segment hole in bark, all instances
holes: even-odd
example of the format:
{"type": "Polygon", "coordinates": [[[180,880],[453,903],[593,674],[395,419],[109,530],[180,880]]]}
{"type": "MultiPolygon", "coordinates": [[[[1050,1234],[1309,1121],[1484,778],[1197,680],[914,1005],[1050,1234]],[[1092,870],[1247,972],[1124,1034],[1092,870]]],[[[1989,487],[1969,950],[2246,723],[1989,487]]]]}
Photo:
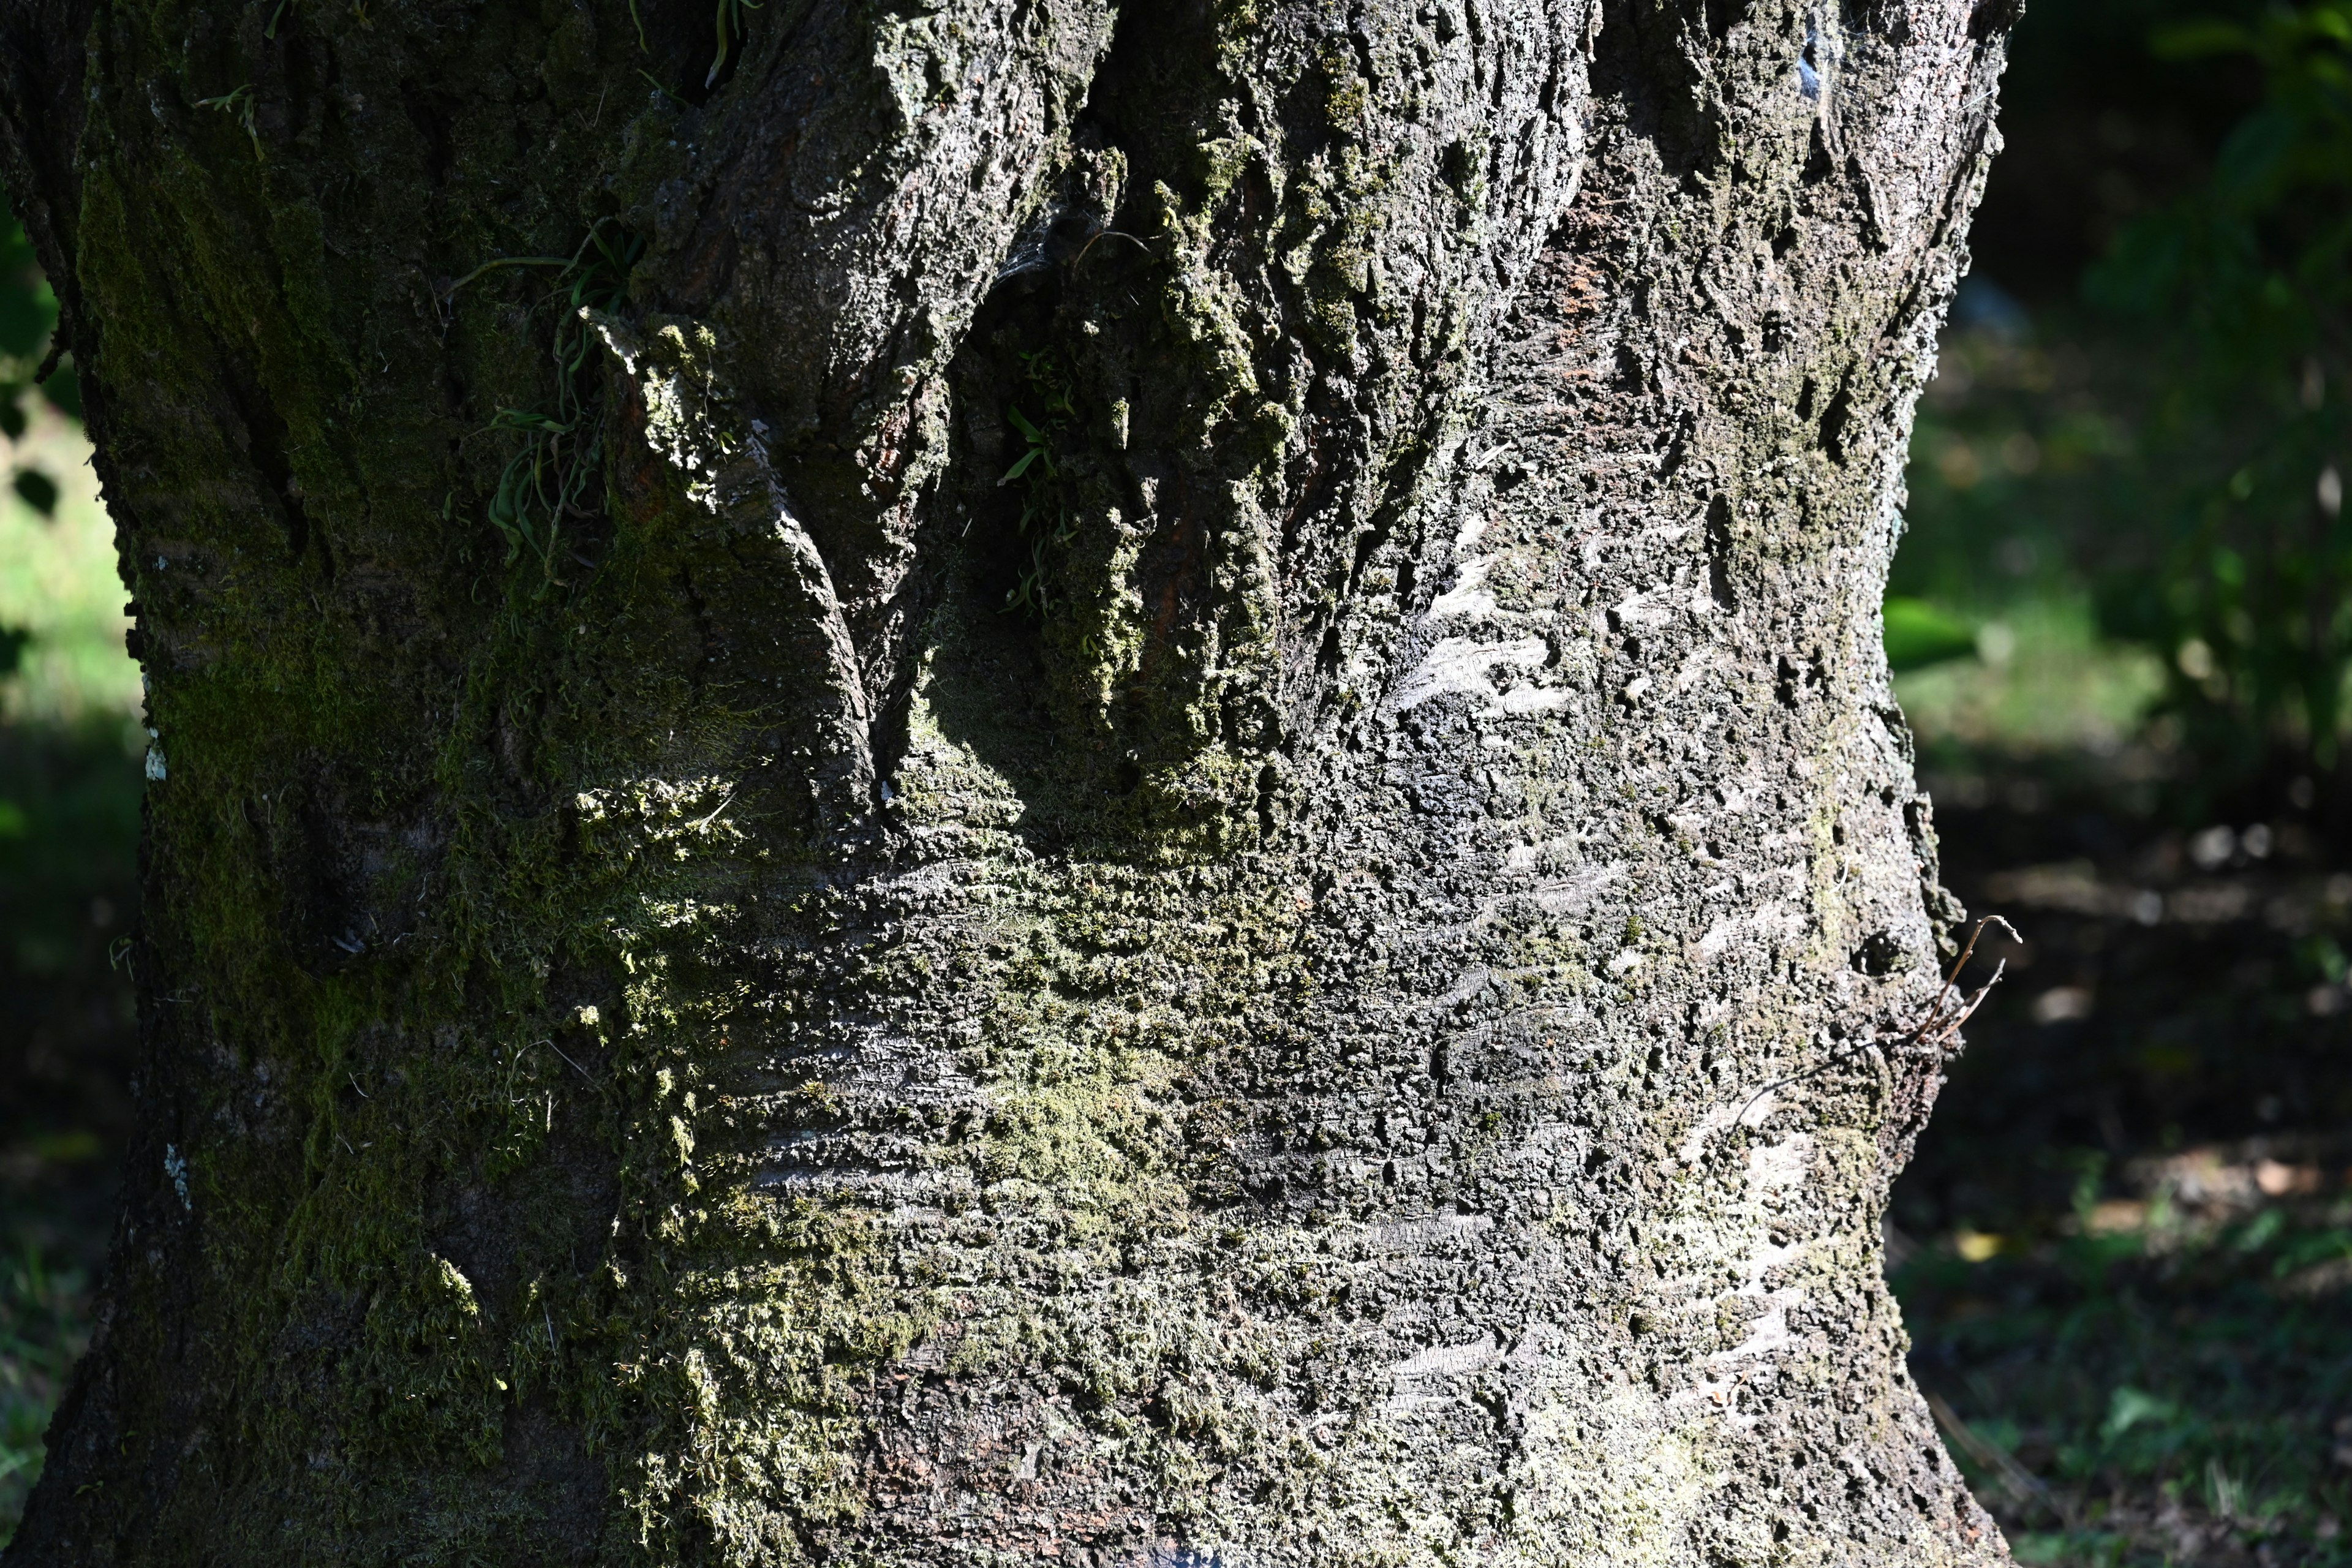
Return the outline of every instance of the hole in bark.
{"type": "Polygon", "coordinates": [[[633,12],[645,51],[638,58],[641,67],[674,97],[698,107],[730,77],[743,51],[743,40],[736,39],[726,66],[714,79],[711,69],[718,58],[718,16],[714,0],[637,0],[633,12]]]}
{"type": "Polygon", "coordinates": [[[1853,411],[1853,397],[1850,389],[1842,388],[1830,402],[1822,416],[1821,423],[1821,445],[1837,460],[1843,462],[1849,457],[1844,444],[1853,411]]]}
{"type": "Polygon", "coordinates": [[[1033,647],[1055,596],[1055,529],[1048,514],[1061,500],[1054,478],[1067,454],[1066,425],[1046,407],[1053,395],[1038,390],[1038,366],[1049,353],[1059,289],[1054,273],[1043,265],[1022,267],[991,293],[953,373],[971,523],[966,534],[965,554],[979,602],[1005,620],[1020,622],[1033,647]]]}
{"type": "Polygon", "coordinates": [[[1853,966],[1860,973],[1882,977],[1910,967],[1910,953],[1893,931],[1883,931],[1870,934],[1853,956],[1853,966]]]}
{"type": "Polygon", "coordinates": [[[401,83],[402,102],[406,117],[425,144],[425,169],[431,184],[436,187],[446,184],[453,170],[455,160],[453,131],[454,100],[447,94],[430,89],[411,79],[401,83]]]}
{"type": "Polygon", "coordinates": [[[1748,20],[1751,11],[1747,0],[1702,0],[1701,12],[1709,36],[1718,44],[1724,42],[1734,28],[1748,20]]]}
{"type": "Polygon", "coordinates": [[[1835,172],[1835,163],[1826,144],[1822,120],[1816,119],[1811,129],[1810,152],[1801,177],[1806,185],[1817,185],[1828,180],[1835,172]]]}
{"type": "Polygon", "coordinates": [[[345,831],[345,804],[328,782],[315,776],[275,796],[248,800],[244,812],[261,846],[263,860],[278,884],[290,955],[305,973],[320,979],[346,969],[369,945],[357,890],[361,879],[360,857],[345,831]]]}
{"type": "Polygon", "coordinates": [[[1799,705],[1800,696],[1805,683],[1802,670],[1799,665],[1786,655],[1781,655],[1777,661],[1776,698],[1785,707],[1794,709],[1799,705]]]}
{"type": "MultiPolygon", "coordinates": [[[[1026,803],[1052,773],[1074,761],[1069,748],[1055,749],[1055,726],[1049,708],[1045,617],[1032,605],[1015,605],[1024,566],[1034,569],[1038,557],[1021,537],[1020,520],[1027,492],[1018,481],[1000,483],[1029,445],[1009,416],[1024,382],[1022,351],[1045,348],[1053,321],[1056,288],[1052,272],[1040,270],[1010,277],[991,292],[948,374],[954,404],[951,468],[941,485],[939,505],[961,515],[962,538],[952,564],[941,582],[925,639],[932,649],[925,699],[944,736],[993,768],[1026,803]]],[[[1107,776],[1117,765],[1108,757],[1098,759],[1107,776]]]]}
{"type": "Polygon", "coordinates": [[[307,550],[311,530],[288,457],[289,431],[286,424],[247,368],[231,360],[222,381],[229,395],[236,420],[244,427],[247,455],[261,482],[261,500],[277,511],[293,559],[299,561],[307,550]]]}
{"type": "Polygon", "coordinates": [[[1336,619],[1324,629],[1320,641],[1318,657],[1318,668],[1327,675],[1336,673],[1340,668],[1342,647],[1340,627],[1336,619]]]}

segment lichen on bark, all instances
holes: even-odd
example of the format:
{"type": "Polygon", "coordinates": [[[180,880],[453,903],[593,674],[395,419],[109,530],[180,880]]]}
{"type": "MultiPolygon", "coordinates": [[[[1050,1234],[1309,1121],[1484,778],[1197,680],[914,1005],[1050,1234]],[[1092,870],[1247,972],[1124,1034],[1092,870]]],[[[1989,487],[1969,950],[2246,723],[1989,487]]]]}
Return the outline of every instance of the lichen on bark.
{"type": "Polygon", "coordinates": [[[106,1310],[12,1563],[1997,1563],[2003,1549],[1935,1442],[1877,1266],[1877,1215],[1938,1080],[1913,1037],[1951,915],[1877,639],[1908,422],[1985,164],[2001,40],[1963,5],[1549,0],[732,6],[724,61],[707,10],[655,2],[22,0],[1,104],[6,173],[67,303],[159,731],[136,968],[150,1062],[106,1310]],[[527,549],[499,498],[541,458],[561,470],[527,549]]]}

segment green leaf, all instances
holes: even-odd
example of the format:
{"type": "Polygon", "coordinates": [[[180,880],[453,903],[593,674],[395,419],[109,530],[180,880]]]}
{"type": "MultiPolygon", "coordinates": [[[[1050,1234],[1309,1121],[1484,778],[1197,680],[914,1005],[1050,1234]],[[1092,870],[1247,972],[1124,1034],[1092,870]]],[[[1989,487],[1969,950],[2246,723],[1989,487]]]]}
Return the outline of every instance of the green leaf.
{"type": "Polygon", "coordinates": [[[1885,646],[1890,668],[1899,673],[1975,654],[1977,644],[1976,628],[1969,622],[1917,598],[1890,596],[1884,605],[1885,646]]]}
{"type": "Polygon", "coordinates": [[[17,472],[12,484],[17,496],[44,518],[53,517],[59,497],[59,489],[55,480],[37,469],[26,468],[17,472]]]}
{"type": "Polygon", "coordinates": [[[40,385],[41,394],[51,405],[78,423],[84,416],[77,373],[69,356],[40,385]]]}
{"type": "Polygon", "coordinates": [[[0,352],[14,357],[29,357],[47,341],[57,321],[57,303],[50,288],[32,259],[27,247],[22,259],[0,265],[0,352]]]}
{"type": "Polygon", "coordinates": [[[2249,52],[2255,46],[2252,35],[2241,26],[2214,19],[2202,19],[2164,26],[2153,30],[2149,41],[2150,51],[2160,58],[2178,60],[2209,58],[2219,54],[2249,52]]]}
{"type": "Polygon", "coordinates": [[[2116,1387],[2112,1394],[2108,1414],[2102,1428],[2102,1435],[2110,1441],[2143,1422],[2153,1422],[2160,1426],[2168,1426],[2179,1419],[2180,1408],[2173,1403],[2128,1385],[2116,1387]]]}

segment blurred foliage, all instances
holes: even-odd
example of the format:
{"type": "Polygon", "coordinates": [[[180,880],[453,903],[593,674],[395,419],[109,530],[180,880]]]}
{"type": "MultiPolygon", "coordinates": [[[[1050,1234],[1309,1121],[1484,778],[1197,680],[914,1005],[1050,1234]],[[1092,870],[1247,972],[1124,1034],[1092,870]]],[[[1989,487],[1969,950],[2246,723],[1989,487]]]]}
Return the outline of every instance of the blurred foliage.
{"type": "MultiPolygon", "coordinates": [[[[13,444],[24,436],[28,425],[27,404],[33,395],[71,419],[80,419],[79,388],[70,363],[47,362],[58,315],[56,298],[38,265],[30,242],[20,224],[9,216],[0,235],[0,431],[13,444]]],[[[18,465],[11,479],[12,488],[30,506],[46,515],[54,509],[58,489],[54,479],[34,467],[18,465]]]]}
{"type": "Polygon", "coordinates": [[[1971,623],[1923,599],[1890,595],[1884,605],[1884,637],[1890,668],[1900,673],[1976,653],[1979,630],[1971,623]]]}
{"type": "Polygon", "coordinates": [[[2034,309],[2077,298],[2084,275],[2133,224],[2179,200],[2208,177],[2223,137],[2261,97],[2257,63],[2240,55],[2184,61],[2159,58],[2145,47],[2152,30],[2219,15],[2251,24],[2270,0],[2030,0],[2013,34],[2000,88],[2000,127],[2004,142],[1969,237],[1979,267],[2034,309]]]}
{"type": "Polygon", "coordinates": [[[2137,350],[2087,337],[2084,312],[2053,304],[2033,316],[1981,274],[1965,284],[1917,418],[1909,472],[1908,531],[1894,563],[1887,609],[1887,647],[1902,700],[1930,765],[1957,765],[1947,753],[1992,748],[2014,753],[2116,749],[2142,734],[2148,704],[2162,691],[2163,674],[2142,649],[2102,637],[2095,604],[2097,584],[2138,546],[2115,524],[2118,498],[2135,487],[2140,437],[2134,407],[2145,381],[2137,350]]]}
{"type": "Polygon", "coordinates": [[[6,446],[0,500],[0,1545],[5,1543],[43,1466],[43,1432],[89,1331],[91,1297],[112,1209],[113,1167],[128,1130],[127,1068],[136,1028],[127,982],[109,956],[134,920],[140,798],[138,672],[126,655],[112,535],[89,472],[70,364],[35,386],[56,326],[57,306],[19,227],[0,225],[0,435],[6,446]]]}
{"type": "MultiPolygon", "coordinates": [[[[72,367],[49,355],[58,319],[58,300],[37,260],[29,237],[11,212],[0,214],[0,429],[12,449],[10,486],[16,497],[44,518],[54,515],[60,494],[58,482],[35,462],[24,460],[16,450],[31,426],[28,405],[39,401],[75,421],[82,416],[79,388],[72,367]]],[[[30,636],[23,628],[0,626],[0,680],[16,672],[30,636]]]]}
{"type": "Polygon", "coordinates": [[[2214,769],[2251,771],[2271,762],[2346,778],[2344,743],[2352,718],[2344,689],[2352,664],[2352,528],[2343,512],[2352,407],[2352,3],[2272,8],[2250,21],[2180,21],[2156,32],[2156,54],[2186,64],[2245,58],[2261,68],[2262,97],[2222,140],[2210,175],[2184,195],[2128,226],[2088,278],[2090,298],[2142,331],[2153,345],[2136,469],[2109,496],[2149,539],[2142,557],[2104,573],[2097,590],[2101,621],[2110,634],[2147,647],[2165,661],[2164,708],[2183,722],[2190,749],[2214,769]]]}
{"type": "MultiPolygon", "coordinates": [[[[119,715],[87,713],[78,719],[37,718],[0,723],[0,1544],[5,1546],[43,1460],[42,1432],[89,1331],[89,1285],[100,1268],[113,1204],[114,1167],[129,1132],[126,1079],[137,1034],[127,977],[110,961],[135,916],[140,771],[119,715]]],[[[6,562],[0,562],[0,591],[7,587],[6,562]]]]}
{"type": "Polygon", "coordinates": [[[2014,919],[2030,941],[2000,947],[2010,975],[1979,1016],[1892,1203],[1891,1276],[1947,1445],[2026,1563],[2261,1566],[2352,1562],[2352,1146],[2328,1139],[2352,1108],[2352,808],[2345,537],[2352,163],[2344,5],[2271,6],[2268,0],[2033,0],[2016,32],[2001,99],[2004,139],[1970,242],[1974,253],[1915,427],[1905,540],[1891,570],[1887,646],[1937,816],[1944,878],[1969,906],[2014,919]],[[2147,1171],[2234,1162],[2243,1204],[2187,1221],[2147,1188],[2147,1171]],[[2292,1194],[2263,1188],[2259,1149],[2294,1167],[2292,1194]],[[1931,663],[1911,651],[1933,616],[1945,629],[1931,663]]]}
{"type": "Polygon", "coordinates": [[[2263,1200],[2216,1222],[2185,1222],[2166,1202],[2092,1201],[2093,1171],[2082,1204],[2061,1231],[2038,1237],[1966,1232],[1890,1272],[1917,1339],[1912,1357],[1952,1453],[1979,1496],[2001,1516],[2018,1561],[2027,1563],[2352,1563],[2352,1477],[2343,1413],[2352,1403],[2352,1303],[2336,1280],[2352,1254],[2352,1207],[2263,1200]]]}
{"type": "Polygon", "coordinates": [[[90,1306],[88,1272],[79,1268],[52,1269],[37,1247],[27,1245],[0,1260],[0,1545],[5,1542],[43,1466],[43,1434],[72,1367],[89,1340],[90,1306]]]}

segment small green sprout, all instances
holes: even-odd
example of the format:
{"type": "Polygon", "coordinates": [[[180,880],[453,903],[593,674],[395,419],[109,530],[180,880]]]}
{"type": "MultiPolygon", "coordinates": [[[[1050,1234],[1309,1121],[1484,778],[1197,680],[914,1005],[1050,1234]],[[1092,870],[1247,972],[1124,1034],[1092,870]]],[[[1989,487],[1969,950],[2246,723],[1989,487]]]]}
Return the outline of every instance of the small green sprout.
{"type": "Polygon", "coordinates": [[[729,58],[731,43],[740,43],[745,38],[744,10],[761,8],[761,0],[718,0],[716,12],[717,54],[705,82],[706,89],[715,83],[729,58]]]}
{"type": "MultiPolygon", "coordinates": [[[[763,0],[717,0],[715,19],[716,54],[704,83],[706,90],[714,85],[735,48],[747,38],[744,11],[762,8],[763,0]]],[[[652,54],[637,0],[630,0],[630,14],[637,34],[641,53],[652,54]]],[[[642,70],[664,94],[675,99],[677,95],[642,70]]]]}
{"type": "Polygon", "coordinates": [[[1048,548],[1065,545],[1075,536],[1075,528],[1058,482],[1062,474],[1054,451],[1055,442],[1076,416],[1069,385],[1045,351],[1023,353],[1030,389],[1043,413],[1042,421],[1033,421],[1016,405],[1007,405],[1007,418],[1026,442],[1026,448],[1000,479],[999,485],[1017,483],[1024,485],[1024,505],[1016,524],[1017,533],[1030,543],[1030,558],[1003,607],[1007,611],[1021,610],[1041,617],[1051,608],[1046,583],[1048,548]]]}
{"type": "Polygon", "coordinates": [[[228,93],[198,100],[197,107],[234,115],[251,142],[257,162],[264,154],[258,137],[255,115],[256,101],[253,86],[247,84],[238,87],[228,93]]]}
{"type": "MultiPolygon", "coordinates": [[[[505,467],[486,510],[507,546],[507,566],[529,558],[538,566],[540,581],[532,597],[568,584],[559,574],[566,522],[597,516],[603,503],[596,490],[602,474],[601,409],[593,377],[583,390],[595,341],[583,313],[615,310],[625,300],[629,273],[643,249],[644,240],[619,228],[616,219],[599,219],[570,258],[501,257],[477,268],[446,291],[450,295],[493,268],[510,265],[559,268],[546,300],[558,303],[551,350],[556,374],[554,408],[499,408],[482,433],[520,438],[519,448],[505,467]]],[[[444,512],[454,519],[454,497],[444,512]]]]}

